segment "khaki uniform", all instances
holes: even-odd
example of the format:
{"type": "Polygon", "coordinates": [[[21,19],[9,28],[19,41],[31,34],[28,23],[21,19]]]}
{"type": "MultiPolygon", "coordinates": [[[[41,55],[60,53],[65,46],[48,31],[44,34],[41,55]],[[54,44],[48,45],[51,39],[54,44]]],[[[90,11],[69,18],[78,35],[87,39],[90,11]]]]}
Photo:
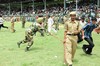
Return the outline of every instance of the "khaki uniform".
{"type": "Polygon", "coordinates": [[[37,27],[37,31],[35,32],[39,31],[41,34],[41,36],[44,36],[44,17],[40,17],[35,21],[37,22],[35,26],[37,27]]]}
{"type": "Polygon", "coordinates": [[[79,22],[75,21],[73,22],[69,21],[65,23],[65,31],[67,31],[66,38],[66,43],[64,44],[65,46],[65,53],[64,51],[65,55],[65,60],[69,65],[72,64],[72,61],[74,57],[76,51],[77,43],[77,35],[72,34],[74,35],[71,34],[75,32],[73,31],[79,31],[80,29],[79,22]]]}
{"type": "Polygon", "coordinates": [[[14,29],[14,23],[16,20],[15,16],[14,18],[13,16],[11,19],[11,31],[13,32],[17,31],[14,29]]]}

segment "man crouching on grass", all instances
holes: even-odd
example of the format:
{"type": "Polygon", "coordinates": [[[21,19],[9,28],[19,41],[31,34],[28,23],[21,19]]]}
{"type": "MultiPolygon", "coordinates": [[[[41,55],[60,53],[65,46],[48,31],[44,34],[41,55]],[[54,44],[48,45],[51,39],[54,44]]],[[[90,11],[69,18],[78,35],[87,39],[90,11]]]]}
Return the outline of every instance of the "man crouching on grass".
{"type": "Polygon", "coordinates": [[[20,45],[24,43],[28,43],[28,45],[26,47],[25,51],[29,51],[29,49],[33,44],[33,35],[35,34],[35,30],[34,27],[30,26],[25,32],[25,39],[21,41],[17,42],[18,47],[20,48],[20,45]]]}

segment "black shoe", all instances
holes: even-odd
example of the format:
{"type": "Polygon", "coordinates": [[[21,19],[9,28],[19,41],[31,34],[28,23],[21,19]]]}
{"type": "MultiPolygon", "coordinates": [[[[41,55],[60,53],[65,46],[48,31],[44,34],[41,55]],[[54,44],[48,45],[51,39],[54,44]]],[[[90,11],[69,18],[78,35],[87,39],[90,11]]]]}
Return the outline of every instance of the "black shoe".
{"type": "Polygon", "coordinates": [[[86,51],[88,55],[92,55],[91,52],[92,52],[92,48],[88,48],[88,50],[86,51]]]}
{"type": "Polygon", "coordinates": [[[44,34],[41,34],[42,37],[44,37],[44,34]]]}
{"type": "Polygon", "coordinates": [[[73,65],[68,65],[71,66],[73,65]]]}
{"type": "Polygon", "coordinates": [[[17,42],[18,47],[20,48],[20,46],[21,42],[17,42]]]}
{"type": "Polygon", "coordinates": [[[8,30],[8,27],[7,28],[8,30]]]}
{"type": "Polygon", "coordinates": [[[26,47],[25,52],[29,51],[29,47],[26,47]]]}
{"type": "Polygon", "coordinates": [[[12,33],[15,33],[16,31],[17,30],[13,30],[12,33]]]}
{"type": "Polygon", "coordinates": [[[88,54],[89,50],[89,45],[84,44],[82,48],[85,53],[88,54]]]}
{"type": "Polygon", "coordinates": [[[82,48],[83,50],[87,55],[86,50],[83,46],[82,48]]]}
{"type": "Polygon", "coordinates": [[[15,28],[14,31],[15,32],[16,32],[15,28]]]}

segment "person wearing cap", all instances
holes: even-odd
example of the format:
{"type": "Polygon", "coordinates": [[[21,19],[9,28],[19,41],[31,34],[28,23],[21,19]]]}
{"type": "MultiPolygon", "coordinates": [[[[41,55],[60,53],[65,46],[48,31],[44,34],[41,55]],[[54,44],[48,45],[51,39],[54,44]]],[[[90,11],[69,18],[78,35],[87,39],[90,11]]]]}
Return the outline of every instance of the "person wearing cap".
{"type": "Polygon", "coordinates": [[[41,33],[41,36],[44,36],[44,22],[45,18],[44,17],[40,17],[35,21],[38,23],[34,26],[37,26],[38,29],[36,30],[41,33]]]}
{"type": "Polygon", "coordinates": [[[64,37],[64,43],[63,41],[64,47],[64,62],[68,64],[68,66],[72,66],[72,61],[73,61],[76,50],[77,44],[77,34],[80,32],[81,28],[80,30],[80,25],[78,21],[76,21],[76,12],[72,11],[74,12],[70,12],[70,17],[71,17],[69,21],[65,22],[65,26],[64,37]]]}
{"type": "Polygon", "coordinates": [[[0,16],[0,29],[1,31],[1,27],[9,29],[8,28],[7,26],[4,26],[3,22],[5,21],[3,19],[1,14],[0,16]]]}
{"type": "Polygon", "coordinates": [[[92,18],[91,21],[93,21],[87,24],[87,25],[82,28],[82,33],[84,34],[82,34],[84,39],[86,40],[84,41],[87,41],[89,45],[85,44],[84,44],[82,48],[85,53],[91,55],[94,45],[93,39],[92,36],[92,31],[97,28],[96,21],[97,23],[97,19],[96,18],[92,18]]]}

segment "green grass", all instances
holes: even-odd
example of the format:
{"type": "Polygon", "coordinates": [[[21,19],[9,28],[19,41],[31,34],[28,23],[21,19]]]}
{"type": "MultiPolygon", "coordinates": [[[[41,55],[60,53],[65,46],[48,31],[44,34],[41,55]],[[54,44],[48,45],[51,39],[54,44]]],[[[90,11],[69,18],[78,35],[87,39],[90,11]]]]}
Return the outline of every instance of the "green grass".
{"type": "MultiPolygon", "coordinates": [[[[24,50],[27,44],[21,45],[21,48],[18,48],[16,43],[19,41],[24,39],[24,33],[25,29],[21,28],[21,23],[16,23],[15,26],[16,31],[15,33],[11,33],[10,30],[2,28],[0,31],[0,66],[64,66],[63,63],[63,44],[57,39],[51,36],[46,36],[45,34],[45,37],[41,37],[39,33],[37,33],[37,36],[34,36],[34,43],[32,47],[31,47],[29,52],[25,52],[24,50]],[[55,57],[56,56],[58,57],[55,57]]],[[[81,48],[82,46],[82,44],[86,43],[85,41],[79,44],[78,45],[76,53],[73,64],[73,66],[100,66],[100,39],[99,41],[100,36],[100,35],[99,35],[95,33],[93,33],[93,37],[95,45],[94,49],[93,50],[93,55],[87,55],[83,52],[81,48]]],[[[63,39],[63,28],[60,28],[60,29],[57,34],[56,36],[61,37],[59,38],[63,39]]],[[[4,24],[8,26],[9,27],[10,27],[10,23],[8,22],[4,24]]],[[[26,29],[30,24],[32,23],[26,23],[26,29]]]]}

